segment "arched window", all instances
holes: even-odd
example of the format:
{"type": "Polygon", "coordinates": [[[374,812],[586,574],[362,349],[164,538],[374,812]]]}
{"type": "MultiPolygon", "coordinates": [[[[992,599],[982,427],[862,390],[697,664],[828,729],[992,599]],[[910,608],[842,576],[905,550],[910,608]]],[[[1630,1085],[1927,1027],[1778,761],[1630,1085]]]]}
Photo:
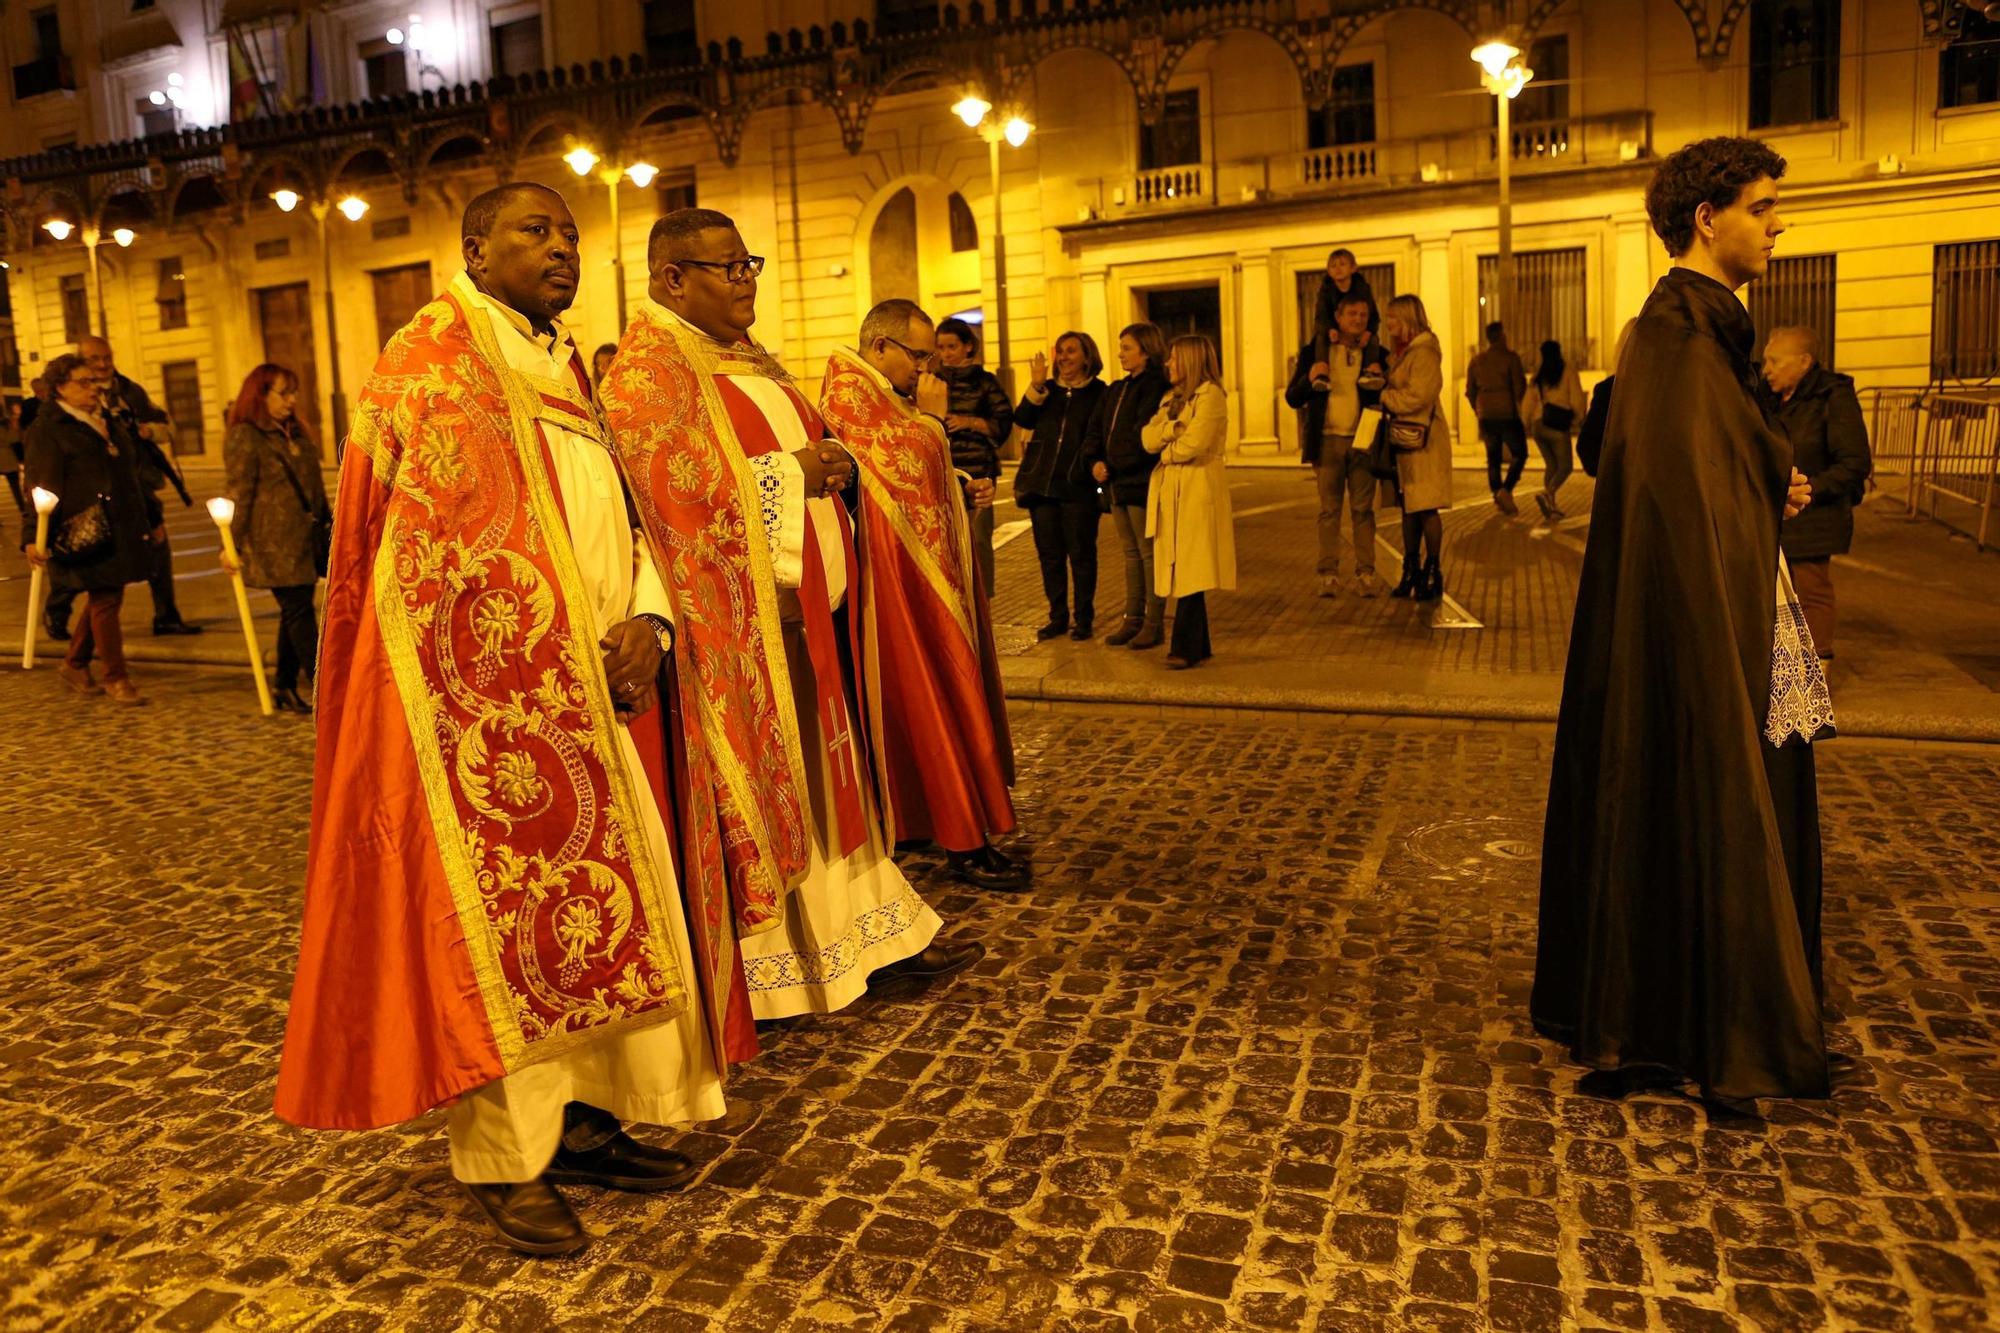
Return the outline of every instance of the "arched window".
{"type": "Polygon", "coordinates": [[[951,249],[956,254],[978,249],[978,232],[976,223],[968,203],[959,192],[953,190],[948,199],[949,228],[951,249]]]}

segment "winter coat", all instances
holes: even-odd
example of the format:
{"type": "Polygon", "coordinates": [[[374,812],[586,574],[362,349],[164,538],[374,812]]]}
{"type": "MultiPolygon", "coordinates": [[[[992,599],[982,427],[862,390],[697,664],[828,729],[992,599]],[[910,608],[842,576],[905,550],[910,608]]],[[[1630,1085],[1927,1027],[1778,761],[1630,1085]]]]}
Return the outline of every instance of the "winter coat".
{"type": "Polygon", "coordinates": [[[1146,450],[1141,437],[1143,429],[1153,418],[1170,387],[1165,372],[1150,365],[1134,375],[1128,375],[1111,384],[1099,398],[1085,433],[1084,456],[1086,467],[1105,462],[1110,472],[1114,504],[1136,508],[1147,503],[1149,479],[1159,460],[1157,455],[1146,450]]]}
{"type": "MultiPolygon", "coordinates": [[[[1325,420],[1330,393],[1314,387],[1311,382],[1311,371],[1316,353],[1314,343],[1301,348],[1284,395],[1286,404],[1298,411],[1302,462],[1310,466],[1318,466],[1325,430],[1325,420]]],[[[1387,350],[1372,336],[1362,349],[1359,371],[1364,374],[1372,368],[1386,372],[1387,350]]],[[[1381,390],[1357,387],[1358,404],[1363,411],[1379,404],[1381,390]]]]}
{"type": "Polygon", "coordinates": [[[1588,405],[1574,362],[1566,361],[1559,381],[1553,386],[1544,386],[1537,380],[1531,380],[1522,403],[1521,414],[1528,431],[1533,432],[1541,426],[1544,406],[1552,406],[1568,409],[1571,414],[1570,422],[1564,433],[1574,437],[1585,417],[1588,405]]]}
{"type": "Polygon", "coordinates": [[[1424,448],[1397,452],[1398,482],[1406,514],[1451,507],[1452,443],[1449,425],[1440,403],[1444,388],[1441,346],[1432,332],[1418,334],[1400,353],[1392,355],[1380,403],[1384,411],[1400,418],[1429,422],[1424,448]]]}
{"type": "Polygon", "coordinates": [[[1577,438],[1576,449],[1578,462],[1587,475],[1594,478],[1598,475],[1598,470],[1610,409],[1615,375],[1604,378],[1593,389],[1589,406],[1577,438]]]}
{"type": "Polygon", "coordinates": [[[248,420],[231,426],[223,444],[227,490],[236,507],[232,528],[246,585],[262,588],[309,586],[317,583],[311,541],[314,514],[328,510],[319,447],[294,419],[291,431],[267,430],[248,420]],[[299,488],[295,492],[290,476],[296,476],[299,488]],[[307,505],[299,503],[302,491],[307,505]]]}
{"type": "Polygon", "coordinates": [[[984,419],[992,428],[991,435],[971,430],[948,431],[953,467],[975,479],[996,478],[1000,475],[1000,449],[1012,429],[1013,413],[997,376],[980,365],[969,364],[953,367],[937,366],[933,372],[946,382],[949,391],[948,414],[984,419]]]}
{"type": "Polygon", "coordinates": [[[1227,397],[1218,383],[1204,383],[1174,418],[1169,397],[1142,431],[1143,448],[1161,458],[1149,482],[1146,534],[1153,540],[1156,594],[1162,597],[1177,597],[1236,586],[1237,568],[1230,497],[1223,459],[1227,432],[1227,397]]]}
{"type": "Polygon", "coordinates": [[[1470,361],[1467,370],[1466,395],[1480,421],[1517,420],[1520,416],[1520,405],[1526,390],[1526,376],[1519,356],[1510,348],[1490,346],[1470,361]]]}
{"type": "Polygon", "coordinates": [[[1071,390],[1052,378],[1045,384],[1046,396],[1039,404],[1026,394],[1014,410],[1014,424],[1033,432],[1014,482],[1016,499],[1026,508],[1047,502],[1096,502],[1097,486],[1083,457],[1083,443],[1091,415],[1107,386],[1096,377],[1071,390]]]}
{"type": "Polygon", "coordinates": [[[1780,532],[1781,546],[1788,560],[1818,559],[1849,552],[1853,533],[1852,507],[1863,497],[1865,482],[1872,471],[1872,457],[1864,419],[1851,377],[1814,364],[1788,400],[1781,402],[1767,390],[1761,395],[1767,416],[1785,432],[1793,447],[1795,467],[1807,476],[1813,493],[1808,508],[1783,523],[1780,532]]]}
{"type": "Polygon", "coordinates": [[[56,494],[60,500],[50,519],[51,542],[67,522],[104,497],[114,539],[113,550],[102,558],[80,566],[49,565],[52,585],[57,588],[84,591],[118,588],[148,579],[153,566],[152,533],[163,520],[159,501],[142,487],[133,450],[117,444],[58,404],[49,403],[27,435],[23,488],[41,487],[56,494]]]}

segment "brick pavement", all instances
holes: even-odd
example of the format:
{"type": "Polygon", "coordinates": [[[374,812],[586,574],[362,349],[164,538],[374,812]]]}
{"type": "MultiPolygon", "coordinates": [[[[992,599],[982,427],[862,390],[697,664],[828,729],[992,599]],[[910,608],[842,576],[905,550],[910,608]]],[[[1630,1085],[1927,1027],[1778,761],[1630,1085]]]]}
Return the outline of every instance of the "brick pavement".
{"type": "Polygon", "coordinates": [[[2000,749],[1843,740],[1824,749],[1830,997],[1844,1014],[1831,1038],[1860,1068],[1829,1104],[1776,1105],[1761,1131],[1713,1130],[1677,1095],[1604,1103],[1575,1095],[1576,1071],[1526,1023],[1546,728],[1372,718],[1211,716],[1183,709],[1020,709],[1021,805],[1039,886],[1019,899],[961,892],[919,857],[911,873],[958,930],[988,943],[988,960],[941,990],[881,998],[783,1032],[731,1084],[729,1117],[679,1139],[711,1169],[694,1189],[665,1198],[579,1192],[596,1243],[575,1260],[534,1262],[490,1242],[449,1180],[438,1118],[366,1135],[297,1132],[268,1113],[295,947],[310,735],[294,718],[259,719],[237,675],[160,668],[146,711],[68,697],[49,673],[0,672],[0,772],[5,772],[0,945],[0,1323],[9,1328],[774,1329],[1976,1329],[2000,1323],[2000,892],[2000,749]]]}

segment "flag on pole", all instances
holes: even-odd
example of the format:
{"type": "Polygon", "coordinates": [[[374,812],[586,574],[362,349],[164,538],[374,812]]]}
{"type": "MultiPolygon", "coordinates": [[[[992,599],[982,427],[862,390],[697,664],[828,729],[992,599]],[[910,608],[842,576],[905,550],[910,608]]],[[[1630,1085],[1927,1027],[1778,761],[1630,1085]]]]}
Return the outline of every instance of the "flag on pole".
{"type": "Polygon", "coordinates": [[[242,121],[253,117],[259,109],[262,101],[262,90],[240,30],[232,26],[227,31],[230,74],[230,117],[232,121],[242,121]]]}

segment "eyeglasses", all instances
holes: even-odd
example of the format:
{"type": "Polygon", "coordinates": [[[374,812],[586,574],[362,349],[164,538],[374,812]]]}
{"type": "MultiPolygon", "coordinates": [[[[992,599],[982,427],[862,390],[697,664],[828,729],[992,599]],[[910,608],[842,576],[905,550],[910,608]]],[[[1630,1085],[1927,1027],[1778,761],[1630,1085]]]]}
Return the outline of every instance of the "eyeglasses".
{"type": "Polygon", "coordinates": [[[908,355],[919,370],[925,368],[936,356],[935,352],[921,352],[895,339],[884,336],[884,340],[901,349],[908,355]]]}
{"type": "Polygon", "coordinates": [[[729,284],[740,284],[760,275],[765,267],[765,257],[752,255],[742,259],[723,262],[686,259],[672,261],[683,266],[692,266],[719,270],[729,284]]]}

